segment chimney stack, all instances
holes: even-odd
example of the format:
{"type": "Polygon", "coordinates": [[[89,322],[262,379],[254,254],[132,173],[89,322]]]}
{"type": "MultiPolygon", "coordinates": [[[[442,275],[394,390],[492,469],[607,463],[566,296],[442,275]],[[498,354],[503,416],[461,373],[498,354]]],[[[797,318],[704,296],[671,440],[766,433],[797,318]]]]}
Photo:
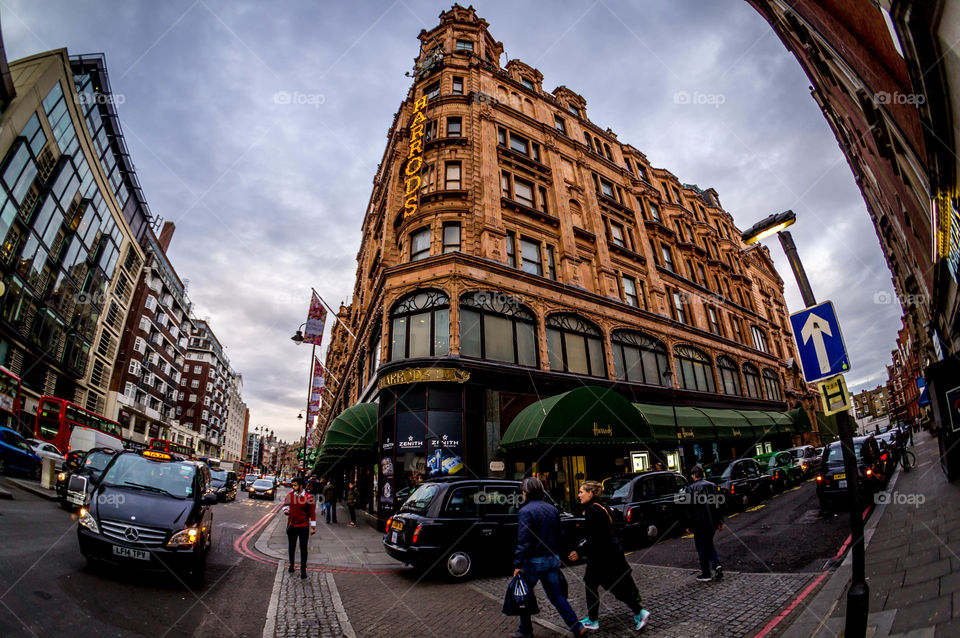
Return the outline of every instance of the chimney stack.
{"type": "Polygon", "coordinates": [[[163,224],[158,241],[159,245],[162,251],[166,254],[174,232],[175,230],[175,222],[167,221],[163,224]]]}

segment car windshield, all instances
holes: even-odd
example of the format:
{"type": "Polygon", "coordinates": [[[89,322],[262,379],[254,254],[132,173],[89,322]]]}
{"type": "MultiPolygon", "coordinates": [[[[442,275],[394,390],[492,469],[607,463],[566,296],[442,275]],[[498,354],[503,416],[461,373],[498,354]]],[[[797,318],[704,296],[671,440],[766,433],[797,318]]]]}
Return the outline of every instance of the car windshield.
{"type": "Polygon", "coordinates": [[[629,498],[630,489],[630,485],[633,477],[625,476],[620,477],[613,477],[606,480],[603,485],[604,495],[604,500],[611,501],[622,501],[629,498]]]}
{"type": "Polygon", "coordinates": [[[714,463],[706,465],[704,469],[705,478],[710,479],[720,478],[724,473],[726,469],[730,464],[730,462],[723,462],[719,463],[714,463]]]}
{"type": "Polygon", "coordinates": [[[401,508],[401,511],[423,511],[427,509],[439,491],[441,486],[434,484],[423,484],[414,491],[405,502],[401,508]]]}
{"type": "Polygon", "coordinates": [[[263,479],[257,479],[253,484],[253,488],[265,488],[269,489],[273,488],[273,483],[271,480],[263,479]]]}
{"type": "Polygon", "coordinates": [[[227,478],[227,472],[222,470],[211,471],[211,479],[217,481],[222,482],[226,482],[227,478]]]}
{"type": "Polygon", "coordinates": [[[98,452],[100,451],[88,454],[84,462],[84,466],[88,469],[96,471],[102,471],[106,466],[114,455],[115,454],[104,452],[98,452]]]}
{"type": "Polygon", "coordinates": [[[193,482],[197,469],[195,465],[178,461],[156,461],[134,454],[124,454],[113,464],[104,479],[105,485],[135,488],[163,492],[177,498],[186,498],[193,495],[193,482]]]}
{"type": "MultiPolygon", "coordinates": [[[[827,461],[829,463],[843,463],[842,449],[839,443],[830,446],[827,461]]],[[[861,447],[862,441],[854,441],[854,447],[856,451],[856,456],[858,460],[861,458],[861,447]]]]}

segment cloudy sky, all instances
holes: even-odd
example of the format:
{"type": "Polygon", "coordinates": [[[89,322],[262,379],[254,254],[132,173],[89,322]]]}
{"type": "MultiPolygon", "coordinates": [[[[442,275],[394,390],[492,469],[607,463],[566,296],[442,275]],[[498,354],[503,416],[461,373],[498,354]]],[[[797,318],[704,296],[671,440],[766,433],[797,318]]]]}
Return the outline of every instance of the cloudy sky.
{"type": "MultiPolygon", "coordinates": [[[[403,0],[378,2],[140,1],[104,2],[1,0],[0,19],[9,60],[65,46],[71,54],[105,52],[121,123],[153,214],[178,225],[169,255],[188,287],[198,316],[208,318],[244,381],[252,425],[269,424],[281,437],[293,439],[302,431],[296,416],[304,406],[309,372],[309,346],[295,346],[288,338],[305,319],[312,286],[334,307],[352,294],[362,218],[390,123],[411,82],[405,75],[418,51],[417,33],[436,25],[444,3],[403,0]]],[[[853,363],[847,382],[853,391],[883,383],[901,314],[875,232],[842,153],[809,92],[805,75],[768,26],[743,0],[523,2],[505,0],[474,4],[508,54],[541,70],[547,91],[563,84],[585,96],[592,121],[644,152],[655,166],[668,168],[684,182],[713,187],[742,229],[771,213],[793,208],[798,217],[793,234],[819,301],[834,300],[853,363]]],[[[768,244],[782,274],[791,312],[803,306],[778,242],[768,244]]]]}

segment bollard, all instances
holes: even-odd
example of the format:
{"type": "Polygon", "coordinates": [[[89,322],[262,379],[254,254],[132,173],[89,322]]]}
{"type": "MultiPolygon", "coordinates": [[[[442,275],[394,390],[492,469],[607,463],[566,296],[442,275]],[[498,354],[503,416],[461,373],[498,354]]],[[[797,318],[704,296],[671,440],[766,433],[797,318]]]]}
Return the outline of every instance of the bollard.
{"type": "Polygon", "coordinates": [[[42,488],[52,490],[55,488],[56,474],[56,463],[55,459],[47,457],[42,457],[41,486],[42,488]]]}

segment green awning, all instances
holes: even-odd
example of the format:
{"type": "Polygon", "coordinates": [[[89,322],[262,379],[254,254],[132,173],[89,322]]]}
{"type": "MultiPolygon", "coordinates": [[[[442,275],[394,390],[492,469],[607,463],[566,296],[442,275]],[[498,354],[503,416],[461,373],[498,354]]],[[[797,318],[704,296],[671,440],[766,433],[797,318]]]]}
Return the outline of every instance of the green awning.
{"type": "Polygon", "coordinates": [[[539,400],[523,409],[512,421],[503,436],[501,446],[506,449],[543,444],[635,444],[653,437],[650,426],[625,398],[613,390],[592,386],[586,386],[568,392],[539,400]]]}
{"type": "Polygon", "coordinates": [[[675,407],[662,405],[633,403],[633,407],[640,413],[650,426],[653,437],[656,441],[665,441],[674,442],[680,439],[688,441],[715,439],[716,433],[713,423],[708,415],[709,410],[683,406],[675,407]]]}
{"type": "Polygon", "coordinates": [[[342,455],[348,453],[376,452],[377,432],[378,405],[374,403],[359,403],[341,412],[331,423],[325,434],[320,450],[321,457],[332,455],[342,455]]]}
{"type": "Polygon", "coordinates": [[[739,411],[730,409],[706,409],[702,410],[710,417],[716,427],[718,439],[735,439],[752,438],[754,434],[754,429],[751,425],[750,421],[739,411]]]}

